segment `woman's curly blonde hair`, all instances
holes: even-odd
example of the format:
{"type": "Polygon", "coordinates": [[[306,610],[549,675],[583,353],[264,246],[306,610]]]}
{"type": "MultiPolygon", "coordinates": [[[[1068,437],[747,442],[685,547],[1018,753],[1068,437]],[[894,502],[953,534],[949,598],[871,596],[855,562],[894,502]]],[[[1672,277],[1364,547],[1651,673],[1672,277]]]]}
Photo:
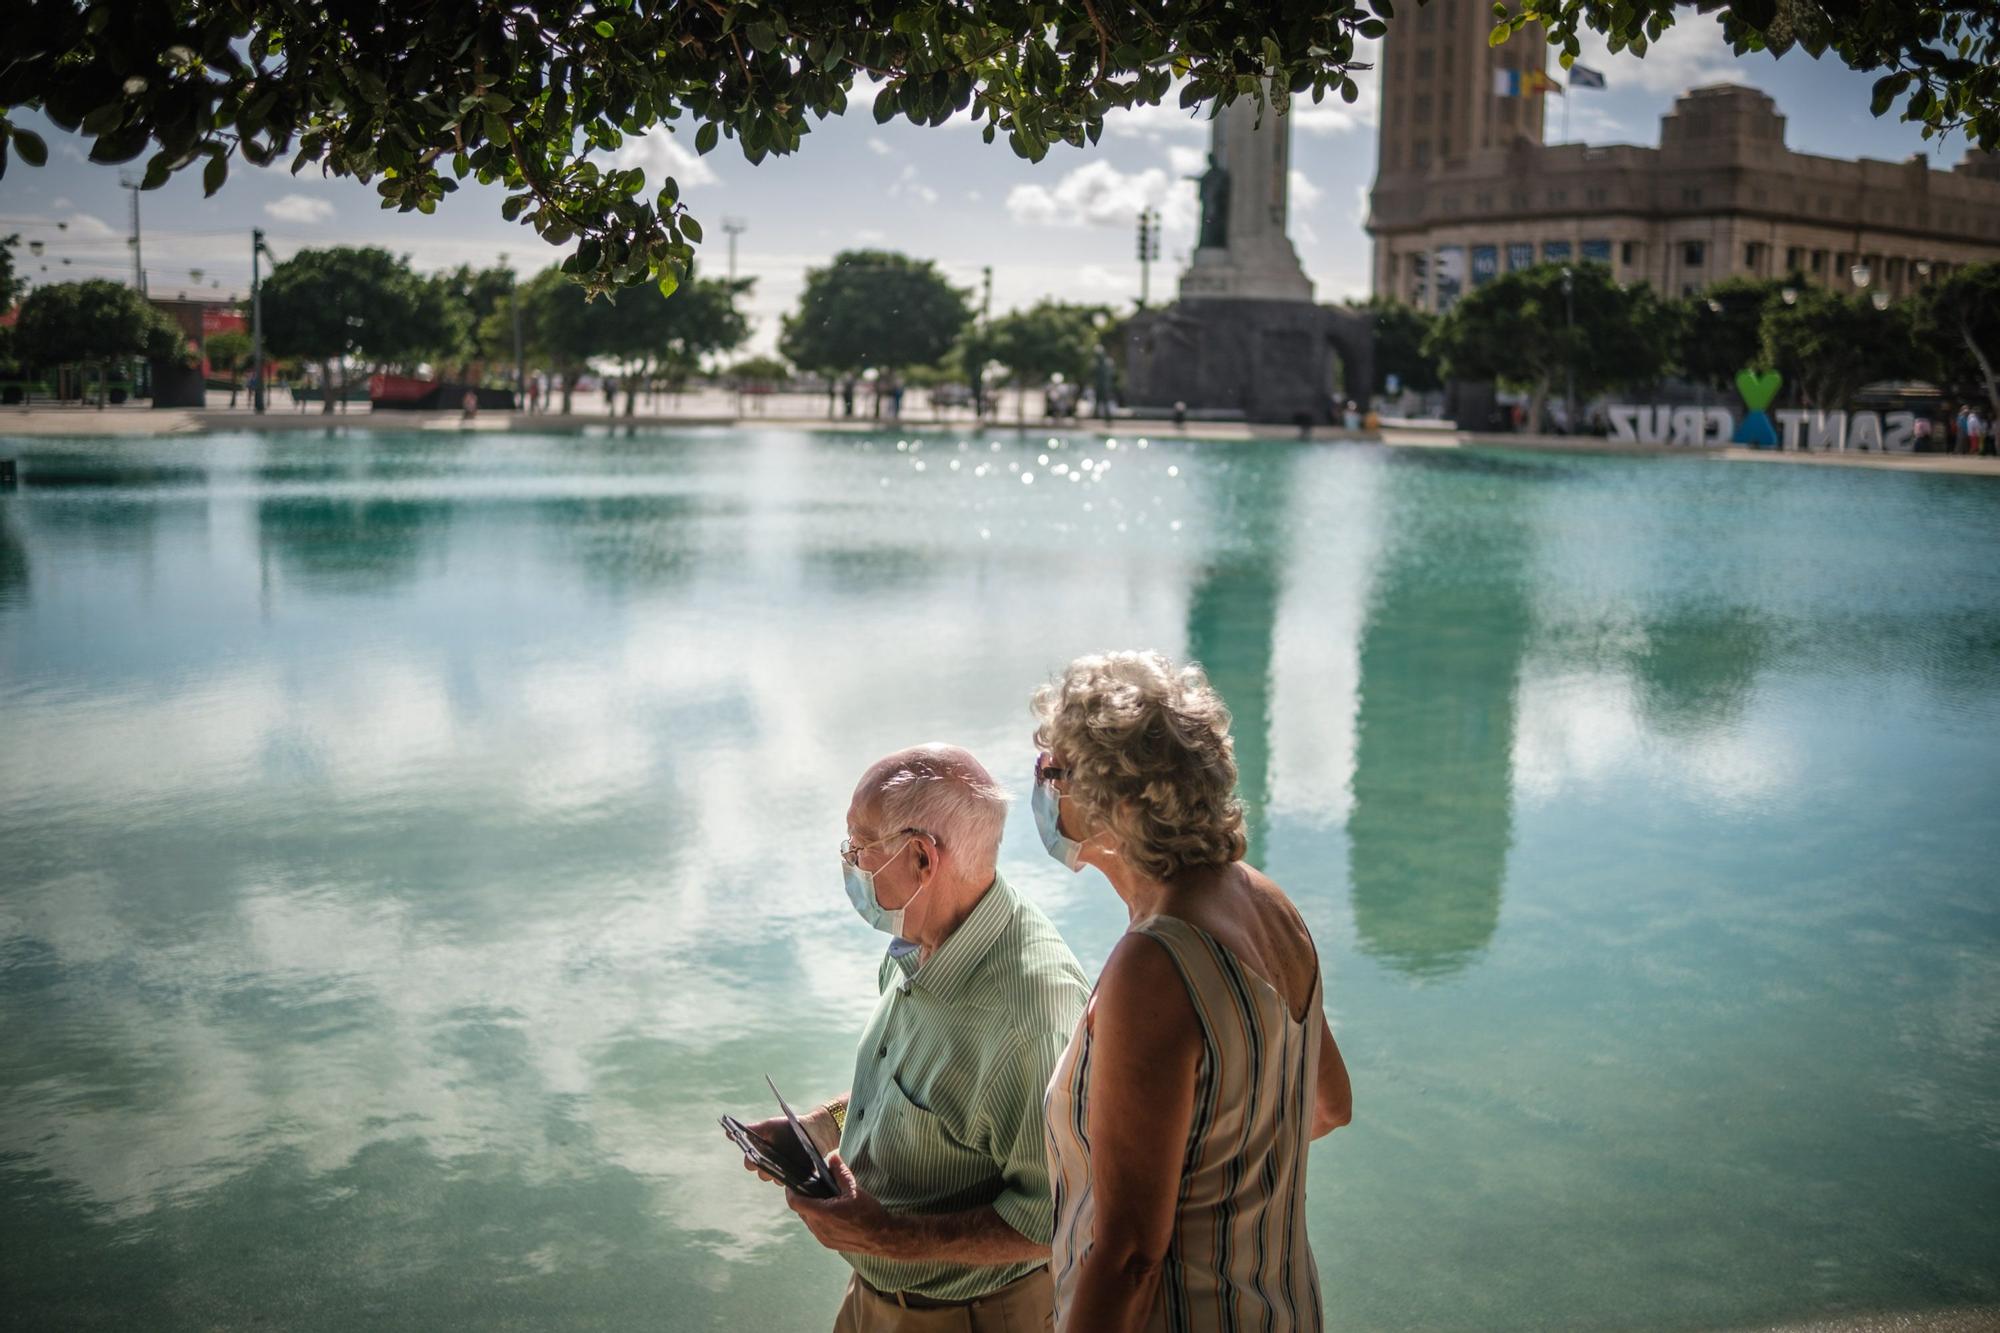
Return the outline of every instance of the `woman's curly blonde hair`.
{"type": "Polygon", "coordinates": [[[1060,758],[1069,771],[1068,794],[1088,824],[1110,829],[1122,856],[1146,875],[1163,881],[1189,868],[1231,863],[1246,854],[1243,809],[1235,793],[1237,775],[1228,709],[1198,664],[1178,665],[1156,652],[1120,652],[1079,657],[1034,694],[1031,707],[1039,722],[1034,736],[1041,749],[1060,758]]]}

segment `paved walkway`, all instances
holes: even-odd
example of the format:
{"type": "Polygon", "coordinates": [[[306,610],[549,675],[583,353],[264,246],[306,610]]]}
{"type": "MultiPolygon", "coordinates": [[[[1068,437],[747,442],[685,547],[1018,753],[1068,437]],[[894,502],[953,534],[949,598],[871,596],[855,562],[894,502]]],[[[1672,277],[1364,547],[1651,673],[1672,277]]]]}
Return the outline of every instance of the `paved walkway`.
{"type": "MultiPolygon", "coordinates": [[[[0,437],[123,436],[176,436],[223,431],[289,432],[340,429],[527,431],[678,429],[709,427],[772,427],[866,433],[939,432],[1001,436],[1020,431],[1032,434],[1098,429],[1097,422],[992,421],[975,426],[971,420],[884,420],[746,415],[640,414],[630,418],[596,413],[576,414],[485,412],[469,420],[457,412],[374,412],[356,405],[337,413],[277,411],[258,417],[246,409],[149,409],[144,407],[0,409],[0,437]]],[[[1408,448],[1482,448],[1579,454],[1680,457],[1695,460],[1850,467],[2000,477],[2000,459],[1935,454],[1791,453],[1730,447],[1708,449],[1618,443],[1598,438],[1524,435],[1486,436],[1435,427],[1409,428],[1390,422],[1374,435],[1324,426],[1313,429],[1312,440],[1368,442],[1408,448]]],[[[1295,430],[1235,422],[1199,422],[1176,428],[1169,421],[1120,418],[1111,423],[1110,433],[1219,441],[1297,438],[1295,430]]]]}

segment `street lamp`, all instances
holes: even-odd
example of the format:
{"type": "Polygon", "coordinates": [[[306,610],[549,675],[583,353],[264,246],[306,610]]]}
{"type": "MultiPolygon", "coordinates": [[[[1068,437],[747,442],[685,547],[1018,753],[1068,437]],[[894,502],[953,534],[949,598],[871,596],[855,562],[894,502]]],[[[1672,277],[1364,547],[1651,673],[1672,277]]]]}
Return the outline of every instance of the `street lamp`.
{"type": "Polygon", "coordinates": [[[1872,276],[1872,271],[1866,262],[1858,262],[1850,269],[1850,275],[1854,284],[1858,288],[1866,288],[1870,283],[1872,276]]]}
{"type": "Polygon", "coordinates": [[[1887,292],[1878,290],[1871,294],[1871,302],[1877,311],[1886,310],[1890,303],[1890,298],[1887,292]]]}
{"type": "Polygon", "coordinates": [[[1565,356],[1565,433],[1574,433],[1575,414],[1573,362],[1574,354],[1573,273],[1570,266],[1564,265],[1561,271],[1565,301],[1566,325],[1565,356]]]}
{"type": "Polygon", "coordinates": [[[1794,305],[1798,299],[1799,293],[1797,288],[1790,286],[1784,286],[1780,293],[1783,303],[1788,306],[1794,305]]]}

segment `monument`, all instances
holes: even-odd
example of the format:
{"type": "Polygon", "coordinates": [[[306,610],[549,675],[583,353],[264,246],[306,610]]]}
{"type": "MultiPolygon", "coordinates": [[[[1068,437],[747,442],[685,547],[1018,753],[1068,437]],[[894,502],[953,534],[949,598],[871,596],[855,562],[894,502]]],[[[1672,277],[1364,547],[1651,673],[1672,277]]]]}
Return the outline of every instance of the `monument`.
{"type": "Polygon", "coordinates": [[[1289,186],[1289,121],[1283,109],[1244,96],[1214,118],[1207,167],[1197,178],[1202,215],[1195,250],[1179,284],[1179,300],[1164,309],[1140,311],[1131,322],[1127,346],[1127,402],[1138,410],[1163,412],[1183,403],[1193,414],[1287,423],[1332,421],[1345,399],[1364,404],[1372,381],[1372,336],[1366,316],[1313,303],[1313,288],[1286,233],[1289,186]]]}

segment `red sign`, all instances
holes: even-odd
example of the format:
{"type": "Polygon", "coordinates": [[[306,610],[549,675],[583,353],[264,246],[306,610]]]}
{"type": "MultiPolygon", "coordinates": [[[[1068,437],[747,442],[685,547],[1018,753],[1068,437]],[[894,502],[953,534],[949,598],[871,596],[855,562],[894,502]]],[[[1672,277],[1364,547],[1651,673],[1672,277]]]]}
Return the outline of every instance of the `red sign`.
{"type": "Polygon", "coordinates": [[[203,336],[226,332],[248,333],[248,323],[244,314],[237,310],[219,306],[204,306],[201,312],[203,336]]]}

